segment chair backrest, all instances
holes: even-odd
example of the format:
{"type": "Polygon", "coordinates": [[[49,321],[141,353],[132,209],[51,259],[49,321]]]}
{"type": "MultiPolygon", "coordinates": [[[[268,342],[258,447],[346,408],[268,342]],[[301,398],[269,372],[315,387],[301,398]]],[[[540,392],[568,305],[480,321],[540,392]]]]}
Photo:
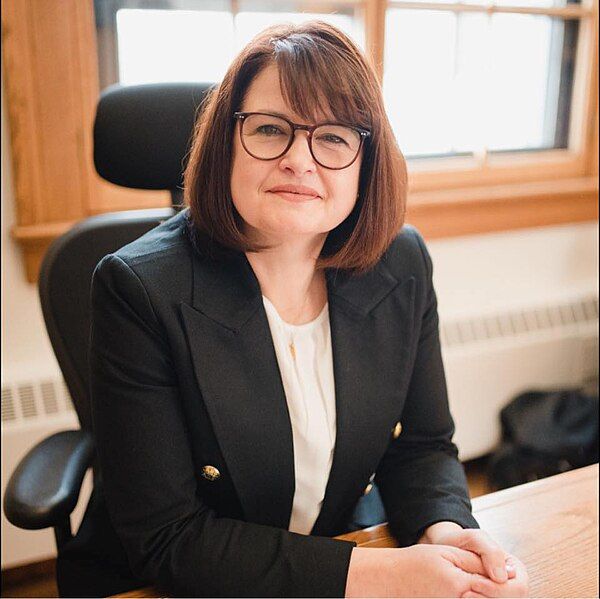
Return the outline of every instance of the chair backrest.
{"type": "Polygon", "coordinates": [[[90,285],[93,272],[99,261],[105,256],[139,237],[175,213],[172,208],[162,208],[111,213],[88,218],[82,221],[52,243],[45,256],[39,277],[39,291],[43,315],[52,346],[70,394],[82,428],[91,429],[89,397],[88,348],[90,324],[90,285]]]}
{"type": "Polygon", "coordinates": [[[82,221],[52,243],[45,256],[40,273],[39,290],[43,313],[49,337],[82,427],[91,429],[89,396],[88,350],[90,322],[90,283],[95,266],[104,256],[131,242],[174,214],[174,209],[181,207],[181,191],[182,175],[197,113],[211,85],[206,83],[171,83],[128,86],[113,86],[104,91],[98,103],[94,128],[94,162],[99,175],[112,183],[130,188],[164,190],[171,192],[173,208],[127,211],[99,215],[82,221]]]}
{"type": "Polygon", "coordinates": [[[137,189],[170,190],[174,206],[180,207],[182,203],[181,190],[183,172],[195,121],[204,101],[214,84],[206,83],[159,83],[127,86],[114,85],[104,90],[98,103],[94,127],[94,162],[98,174],[109,182],[122,186],[137,189]]]}

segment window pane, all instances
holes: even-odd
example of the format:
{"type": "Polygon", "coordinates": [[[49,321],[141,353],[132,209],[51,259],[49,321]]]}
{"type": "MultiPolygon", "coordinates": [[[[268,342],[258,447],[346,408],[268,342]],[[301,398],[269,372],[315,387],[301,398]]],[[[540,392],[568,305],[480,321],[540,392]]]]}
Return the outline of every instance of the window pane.
{"type": "MultiPolygon", "coordinates": [[[[463,2],[472,5],[479,5],[483,7],[494,6],[504,6],[548,8],[553,7],[557,8],[580,4],[582,0],[488,0],[471,0],[468,2],[463,2]]],[[[398,2],[389,2],[388,5],[391,8],[401,8],[402,0],[398,2]]],[[[447,4],[457,2],[457,0],[434,0],[438,4],[447,4]]],[[[413,2],[431,3],[431,0],[409,0],[413,2]]]]}
{"type": "Polygon", "coordinates": [[[230,62],[234,49],[233,20],[231,13],[218,11],[146,10],[122,9],[117,12],[117,25],[119,82],[125,85],[154,82],[183,81],[218,81],[230,62]]]}
{"type": "Polygon", "coordinates": [[[542,16],[511,14],[456,13],[444,11],[389,9],[386,21],[384,92],[387,108],[401,148],[408,157],[469,154],[486,148],[491,151],[526,150],[566,146],[577,22],[542,16]]]}
{"type": "Polygon", "coordinates": [[[364,49],[364,28],[355,15],[355,6],[343,0],[333,0],[320,2],[320,11],[315,13],[314,8],[315,3],[302,0],[237,0],[237,13],[235,18],[236,40],[239,50],[255,35],[270,25],[287,22],[298,24],[310,20],[321,20],[335,25],[355,40],[364,49]]]}
{"type": "Polygon", "coordinates": [[[482,53],[470,54],[470,47],[480,44],[485,31],[482,25],[486,17],[470,13],[466,22],[475,21],[474,27],[465,27],[464,19],[460,19],[460,28],[466,32],[459,36],[459,20],[454,12],[419,10],[388,10],[386,22],[386,46],[385,50],[384,95],[388,112],[400,146],[407,156],[448,154],[477,149],[484,141],[481,134],[482,89],[477,77],[481,70],[482,53]]]}
{"type": "Polygon", "coordinates": [[[499,150],[567,147],[568,119],[570,110],[571,83],[576,45],[577,23],[544,16],[497,14],[491,17],[489,38],[491,57],[490,80],[490,113],[494,117],[489,119],[489,150],[499,150]]]}
{"type": "Polygon", "coordinates": [[[335,25],[351,37],[362,47],[364,47],[364,38],[361,31],[357,31],[353,17],[348,15],[333,14],[311,13],[267,12],[239,12],[235,17],[236,39],[237,46],[239,50],[257,34],[268,26],[279,23],[289,22],[297,24],[310,20],[321,20],[335,25]]]}
{"type": "Polygon", "coordinates": [[[126,85],[132,84],[167,81],[220,81],[236,53],[253,37],[267,26],[285,22],[299,23],[314,19],[324,20],[337,26],[353,38],[360,46],[364,47],[363,28],[356,18],[354,5],[338,1],[322,2],[320,8],[331,12],[301,12],[305,2],[286,0],[241,0],[237,2],[238,13],[231,13],[231,1],[209,0],[201,2],[194,0],[95,0],[101,88],[116,82],[126,85]]]}
{"type": "MultiPolygon", "coordinates": [[[[398,2],[388,2],[388,10],[393,9],[395,5],[399,5],[396,7],[400,8],[403,1],[407,0],[401,0],[398,2]]],[[[458,0],[435,0],[436,4],[454,4],[458,0]]],[[[427,4],[431,3],[431,0],[409,0],[419,3],[427,3],[427,4]]],[[[473,0],[468,4],[478,4],[477,0],[473,0]]]]}
{"type": "Polygon", "coordinates": [[[517,6],[521,7],[558,8],[563,8],[569,5],[575,5],[580,4],[580,0],[495,0],[492,4],[499,6],[517,6]]]}

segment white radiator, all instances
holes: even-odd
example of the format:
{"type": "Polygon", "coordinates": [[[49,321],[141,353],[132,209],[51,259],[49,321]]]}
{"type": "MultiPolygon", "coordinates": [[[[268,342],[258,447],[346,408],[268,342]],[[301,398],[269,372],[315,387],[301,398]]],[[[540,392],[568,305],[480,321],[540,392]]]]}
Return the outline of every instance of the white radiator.
{"type": "MultiPolygon", "coordinates": [[[[61,379],[55,380],[23,381],[7,384],[3,382],[1,393],[2,444],[1,455],[1,480],[2,502],[7,481],[22,457],[38,442],[55,432],[79,428],[78,420],[72,406],[66,387],[61,379]]],[[[1,524],[1,565],[3,569],[50,558],[56,555],[53,530],[28,531],[17,528],[8,522],[2,509],[1,524]]],[[[74,531],[79,525],[91,491],[91,472],[87,473],[77,507],[71,519],[74,531]]]]}
{"type": "Polygon", "coordinates": [[[523,307],[500,313],[496,312],[454,321],[442,321],[440,330],[450,403],[456,426],[455,441],[459,447],[461,460],[467,460],[481,456],[493,450],[500,438],[499,411],[517,394],[531,389],[548,390],[559,387],[579,386],[598,377],[598,296],[595,294],[560,300],[556,303],[523,307]]]}
{"type": "MultiPolygon", "coordinates": [[[[478,314],[467,319],[442,320],[440,331],[451,406],[456,425],[456,442],[463,460],[479,457],[492,450],[498,441],[500,434],[498,415],[500,409],[516,394],[529,389],[548,389],[561,386],[577,386],[598,375],[598,296],[593,293],[552,304],[529,306],[500,313],[478,314]]],[[[44,380],[2,385],[2,491],[19,460],[33,444],[55,431],[78,427],[77,421],[63,381],[44,380]]],[[[22,531],[10,525],[2,514],[2,569],[55,555],[52,531],[22,531]]],[[[81,518],[91,487],[88,475],[73,521],[75,530],[81,518]]]]}

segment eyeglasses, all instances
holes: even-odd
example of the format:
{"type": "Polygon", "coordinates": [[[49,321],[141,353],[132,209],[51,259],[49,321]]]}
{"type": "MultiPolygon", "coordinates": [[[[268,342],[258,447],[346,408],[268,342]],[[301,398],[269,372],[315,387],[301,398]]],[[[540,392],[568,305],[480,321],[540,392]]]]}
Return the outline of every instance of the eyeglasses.
{"type": "Polygon", "coordinates": [[[371,135],[369,130],[337,123],[322,123],[310,126],[294,123],[285,118],[268,113],[248,112],[234,112],[234,118],[240,121],[240,137],[242,145],[248,154],[259,160],[272,160],[282,157],[293,144],[296,129],[308,131],[308,144],[312,156],[317,163],[326,169],[337,170],[349,167],[357,158],[364,140],[371,135]]]}

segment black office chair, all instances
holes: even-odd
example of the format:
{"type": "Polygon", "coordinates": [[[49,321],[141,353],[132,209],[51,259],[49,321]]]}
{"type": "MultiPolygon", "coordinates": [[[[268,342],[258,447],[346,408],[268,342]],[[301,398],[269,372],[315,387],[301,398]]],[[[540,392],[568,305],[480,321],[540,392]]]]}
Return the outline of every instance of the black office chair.
{"type": "MultiPolygon", "coordinates": [[[[94,453],[89,400],[88,345],[90,322],[89,290],[93,271],[101,258],[139,237],[174,214],[182,205],[182,174],[197,111],[211,84],[180,83],[143,85],[127,87],[113,86],[104,92],[99,100],[94,128],[94,158],[96,169],[103,178],[115,184],[138,189],[167,190],[171,192],[172,207],[111,213],[85,219],[52,243],[46,254],[41,268],[39,290],[43,313],[50,340],[78,416],[81,429],[56,433],[41,442],[28,452],[12,475],[5,490],[4,509],[7,518],[12,524],[25,529],[53,528],[59,553],[72,538],[70,516],[77,503],[85,473],[93,465],[94,453]]],[[[98,474],[94,470],[94,485],[98,483],[98,474]]]]}

